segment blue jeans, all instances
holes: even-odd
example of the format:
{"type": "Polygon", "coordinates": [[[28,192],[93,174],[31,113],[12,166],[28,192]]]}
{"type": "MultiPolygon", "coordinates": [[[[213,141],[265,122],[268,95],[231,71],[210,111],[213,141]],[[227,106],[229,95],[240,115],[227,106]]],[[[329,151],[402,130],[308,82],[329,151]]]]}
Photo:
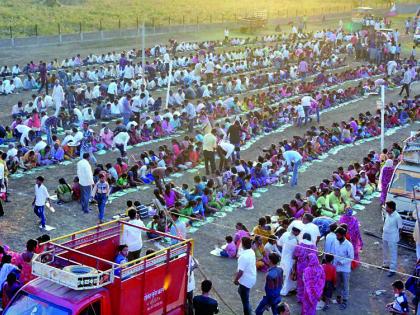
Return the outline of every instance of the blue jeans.
{"type": "Polygon", "coordinates": [[[298,170],[302,163],[301,161],[298,161],[294,163],[292,179],[291,180],[291,186],[295,186],[297,185],[298,175],[298,170]]]}
{"type": "Polygon", "coordinates": [[[278,315],[277,309],[277,305],[281,302],[281,298],[280,296],[276,299],[274,300],[266,296],[264,296],[260,302],[258,306],[255,311],[255,315],[262,315],[265,311],[267,306],[271,307],[272,313],[274,315],[278,315]]]}
{"type": "Polygon", "coordinates": [[[104,217],[105,208],[107,200],[107,194],[103,193],[97,193],[95,196],[95,197],[96,202],[97,200],[99,213],[98,217],[99,221],[103,221],[104,217]]]}
{"type": "Polygon", "coordinates": [[[80,202],[82,207],[83,212],[88,213],[89,211],[89,202],[91,194],[91,186],[84,186],[80,185],[81,193],[81,198],[80,202]]]}
{"type": "Polygon", "coordinates": [[[350,272],[337,272],[337,283],[336,288],[337,296],[341,296],[343,300],[345,300],[347,301],[349,297],[349,288],[350,272]]]}
{"type": "Polygon", "coordinates": [[[45,207],[43,206],[34,206],[34,213],[40,218],[41,222],[41,225],[44,229],[46,225],[46,219],[44,211],[45,207]]]}
{"type": "Polygon", "coordinates": [[[248,288],[240,284],[238,288],[238,292],[240,296],[242,302],[244,315],[251,315],[252,313],[252,311],[249,299],[250,288],[248,288]]]}

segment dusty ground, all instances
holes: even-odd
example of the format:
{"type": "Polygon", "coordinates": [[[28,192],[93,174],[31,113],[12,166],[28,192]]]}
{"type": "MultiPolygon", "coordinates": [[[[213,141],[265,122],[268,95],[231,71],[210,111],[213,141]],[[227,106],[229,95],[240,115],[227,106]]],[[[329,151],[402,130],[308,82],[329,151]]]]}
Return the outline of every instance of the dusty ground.
{"type": "MultiPolygon", "coordinates": [[[[223,259],[208,254],[216,244],[222,244],[225,235],[234,233],[233,229],[236,222],[240,221],[250,228],[256,225],[258,218],[263,215],[272,213],[280,205],[289,201],[296,192],[304,192],[309,186],[318,184],[324,178],[329,177],[338,166],[346,166],[350,163],[358,161],[370,151],[379,149],[379,139],[345,149],[312,166],[305,172],[300,174],[298,187],[269,187],[268,191],[255,201],[255,209],[250,212],[238,209],[221,219],[215,219],[214,224],[205,225],[191,236],[195,241],[195,255],[200,262],[201,268],[214,283],[214,287],[236,314],[241,314],[241,304],[232,281],[236,266],[236,261],[223,259]]],[[[45,170],[10,181],[11,203],[5,204],[6,216],[0,219],[0,241],[16,249],[21,249],[27,239],[39,236],[37,220],[30,205],[33,198],[34,177],[41,175],[46,177],[46,185],[52,195],[60,177],[65,177],[70,183],[75,174],[77,167],[73,164],[49,170],[45,170]]],[[[328,313],[333,314],[384,314],[384,304],[392,299],[391,282],[398,277],[390,280],[383,272],[371,267],[369,268],[362,267],[351,275],[351,295],[348,310],[341,312],[334,305],[328,313]],[[374,292],[380,289],[386,289],[386,293],[377,297],[374,292]]],[[[52,238],[96,224],[97,220],[96,208],[91,214],[83,214],[78,204],[73,203],[56,207],[57,213],[47,213],[47,223],[57,229],[51,232],[52,238]]],[[[377,97],[372,96],[367,99],[353,103],[325,114],[321,116],[321,123],[329,126],[333,122],[340,121],[362,112],[375,110],[377,97]]],[[[292,127],[282,132],[262,138],[241,155],[246,159],[256,159],[262,148],[284,139],[289,139],[294,135],[302,135],[305,130],[292,127]]],[[[131,193],[113,201],[106,209],[106,220],[123,211],[127,200],[139,200],[145,203],[151,201],[152,189],[131,193]]],[[[358,213],[362,228],[379,233],[382,224],[378,202],[376,200],[364,210],[358,213]]],[[[362,261],[381,266],[381,246],[376,244],[377,240],[364,235],[365,248],[362,254],[362,261]]],[[[409,273],[414,265],[414,253],[400,249],[399,271],[409,273]]],[[[405,139],[411,131],[419,128],[418,124],[400,130],[386,138],[386,145],[405,139]]],[[[264,274],[259,274],[257,283],[252,292],[252,303],[255,308],[263,292],[264,274]]],[[[114,161],[118,155],[114,152],[109,152],[105,155],[97,156],[99,162],[114,161]]],[[[186,173],[182,178],[173,178],[177,184],[186,182],[191,184],[194,174],[186,173]]],[[[147,149],[155,149],[168,140],[133,150],[136,154],[147,149]]],[[[0,111],[10,111],[11,104],[0,98],[0,111]]],[[[36,50],[32,52],[37,56],[51,56],[51,48],[46,51],[36,50]]],[[[293,306],[293,314],[299,314],[299,309],[293,297],[286,300],[293,306]]],[[[397,91],[393,91],[387,94],[387,101],[398,101],[397,91]]],[[[220,301],[221,314],[231,314],[228,307],[220,301]]],[[[420,84],[415,84],[412,89],[413,95],[420,93],[420,84]]],[[[26,58],[24,52],[17,52],[16,58],[26,58]]],[[[197,286],[202,277],[200,273],[196,272],[197,286]]],[[[4,53],[0,51],[0,65],[6,58],[2,59],[4,53]]],[[[115,43],[115,49],[122,47],[120,43],[115,43]]],[[[68,48],[61,53],[69,53],[68,48]]],[[[58,54],[54,48],[54,55],[58,54]]]]}

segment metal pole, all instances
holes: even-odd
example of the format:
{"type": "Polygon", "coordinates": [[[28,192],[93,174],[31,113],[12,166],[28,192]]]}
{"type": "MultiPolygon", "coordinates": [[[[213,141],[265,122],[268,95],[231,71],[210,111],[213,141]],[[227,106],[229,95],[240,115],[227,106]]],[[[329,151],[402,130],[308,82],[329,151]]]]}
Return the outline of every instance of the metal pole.
{"type": "Polygon", "coordinates": [[[169,104],[169,96],[171,83],[172,75],[172,59],[169,64],[169,68],[168,81],[168,85],[167,89],[166,98],[165,109],[167,109],[169,104]]]}
{"type": "Polygon", "coordinates": [[[384,122],[385,102],[385,87],[383,84],[381,87],[381,153],[384,149],[384,133],[385,131],[384,122]]]}
{"type": "Polygon", "coordinates": [[[142,64],[143,72],[144,74],[145,66],[145,24],[143,20],[142,27],[142,64]]]}

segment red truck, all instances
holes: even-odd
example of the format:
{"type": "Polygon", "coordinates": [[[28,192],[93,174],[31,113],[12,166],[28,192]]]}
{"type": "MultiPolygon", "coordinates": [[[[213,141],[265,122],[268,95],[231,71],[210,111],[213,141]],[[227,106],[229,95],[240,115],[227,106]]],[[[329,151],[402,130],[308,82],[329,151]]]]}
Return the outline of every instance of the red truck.
{"type": "Polygon", "coordinates": [[[46,250],[34,259],[32,265],[32,272],[37,278],[29,282],[18,292],[4,311],[2,315],[130,315],[134,314],[149,315],[178,315],[185,314],[189,262],[193,245],[192,240],[186,240],[156,231],[152,232],[169,239],[173,245],[147,256],[142,257],[129,263],[120,265],[113,262],[115,257],[122,233],[123,228],[128,225],[148,232],[152,230],[135,226],[127,222],[116,220],[52,240],[47,243],[46,250]]]}

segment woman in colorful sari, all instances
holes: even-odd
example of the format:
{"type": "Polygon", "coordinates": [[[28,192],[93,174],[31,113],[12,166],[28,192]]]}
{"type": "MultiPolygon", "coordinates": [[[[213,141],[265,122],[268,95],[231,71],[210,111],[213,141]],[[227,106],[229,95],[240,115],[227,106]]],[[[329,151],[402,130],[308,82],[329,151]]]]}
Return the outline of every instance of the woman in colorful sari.
{"type": "Polygon", "coordinates": [[[21,266],[22,267],[19,279],[21,283],[21,284],[25,284],[35,278],[35,277],[32,273],[32,260],[34,257],[35,250],[38,244],[36,240],[31,239],[27,241],[26,247],[26,251],[20,254],[15,253],[12,257],[12,263],[17,266],[21,266]]]}
{"type": "Polygon", "coordinates": [[[299,303],[303,303],[304,297],[304,290],[303,273],[306,267],[307,267],[308,257],[309,254],[317,252],[317,247],[312,243],[311,239],[311,235],[308,233],[304,233],[302,241],[298,244],[300,245],[295,248],[293,255],[294,259],[296,259],[296,265],[297,287],[297,300],[299,303]]]}
{"type": "Polygon", "coordinates": [[[250,234],[246,227],[241,223],[239,221],[236,225],[236,232],[234,236],[234,242],[238,250],[238,256],[242,250],[241,243],[242,238],[245,237],[250,237],[250,234]]]}
{"type": "Polygon", "coordinates": [[[324,270],[320,264],[318,259],[315,253],[309,253],[307,259],[307,266],[303,272],[303,277],[304,289],[302,303],[302,315],[315,315],[316,313],[317,304],[320,299],[322,295],[325,282],[325,274],[324,270]]]}
{"type": "Polygon", "coordinates": [[[347,208],[344,214],[340,217],[339,224],[347,224],[347,232],[350,238],[349,239],[353,246],[354,250],[354,260],[352,264],[353,269],[359,266],[359,262],[358,264],[359,258],[359,253],[363,247],[363,240],[362,240],[359,226],[359,222],[357,218],[353,215],[353,211],[351,208],[347,208]]]}
{"type": "Polygon", "coordinates": [[[254,251],[256,259],[256,267],[258,271],[267,272],[267,271],[269,267],[269,260],[265,250],[261,236],[255,236],[254,240],[252,244],[252,248],[254,251]]]}
{"type": "Polygon", "coordinates": [[[113,133],[108,127],[104,127],[100,132],[101,143],[105,146],[106,149],[110,149],[112,147],[113,139],[113,133]]]}
{"type": "Polygon", "coordinates": [[[379,180],[381,184],[381,194],[380,198],[381,204],[384,204],[391,179],[394,171],[393,160],[391,159],[387,159],[381,171],[379,180]]]}

